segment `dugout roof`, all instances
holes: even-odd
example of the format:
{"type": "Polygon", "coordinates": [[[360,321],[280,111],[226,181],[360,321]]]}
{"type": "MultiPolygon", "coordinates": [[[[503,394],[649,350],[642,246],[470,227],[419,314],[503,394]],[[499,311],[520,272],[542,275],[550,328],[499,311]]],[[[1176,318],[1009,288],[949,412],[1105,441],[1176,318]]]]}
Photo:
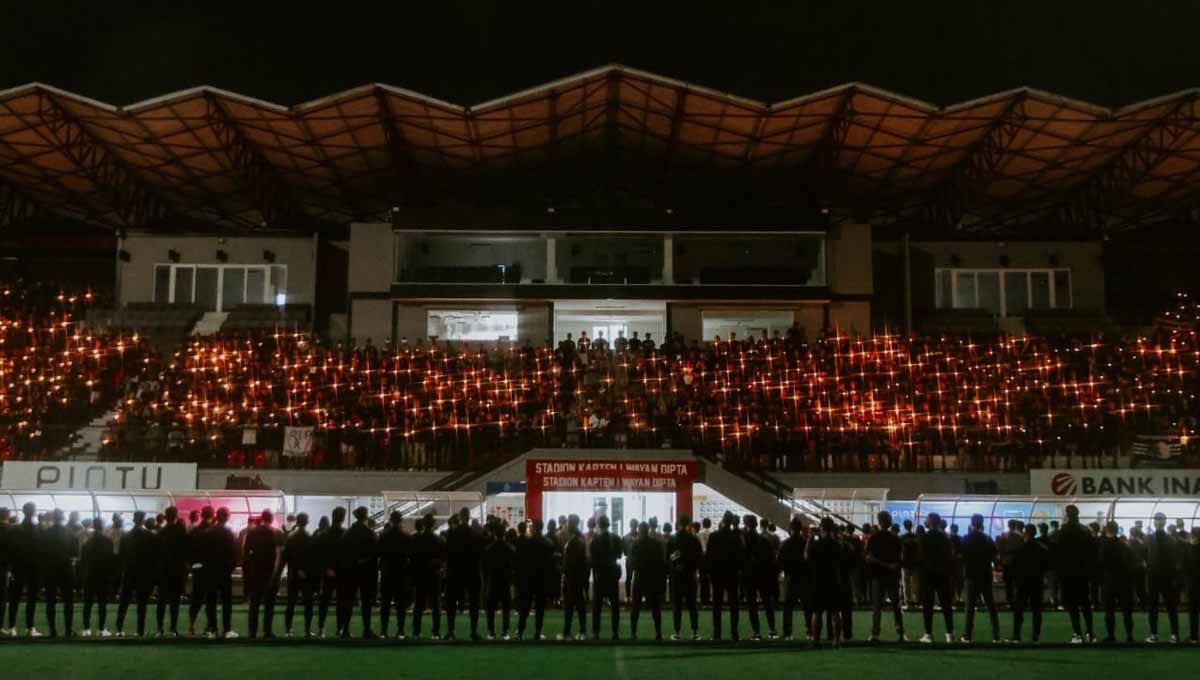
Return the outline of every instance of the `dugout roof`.
{"type": "Polygon", "coordinates": [[[1200,88],[1112,109],[1025,87],[942,108],[857,82],[769,104],[621,66],[607,66],[469,107],[384,84],[367,85],[290,107],[211,87],[194,88],[119,107],[37,83],[0,91],[0,223],[20,223],[50,215],[119,229],[204,225],[222,229],[295,228],[387,218],[390,209],[440,193],[461,199],[454,186],[480,183],[481,178],[523,173],[552,180],[607,162],[611,175],[634,177],[640,186],[679,183],[698,176],[728,180],[739,200],[785,203],[801,195],[830,206],[834,219],[945,225],[984,231],[1021,225],[1057,225],[1109,230],[1197,218],[1200,201],[1200,88]]]}

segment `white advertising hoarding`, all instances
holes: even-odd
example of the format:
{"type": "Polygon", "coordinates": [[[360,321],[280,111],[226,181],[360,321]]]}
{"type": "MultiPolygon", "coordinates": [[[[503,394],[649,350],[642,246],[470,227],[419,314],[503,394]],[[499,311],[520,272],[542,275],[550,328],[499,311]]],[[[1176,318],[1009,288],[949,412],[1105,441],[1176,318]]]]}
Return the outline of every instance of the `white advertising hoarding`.
{"type": "Polygon", "coordinates": [[[1090,470],[1038,469],[1030,471],[1030,493],[1034,495],[1051,496],[1106,496],[1179,497],[1200,496],[1200,470],[1174,469],[1094,469],[1090,470]]]}
{"type": "Polygon", "coordinates": [[[94,491],[145,490],[183,491],[197,489],[197,465],[193,463],[146,463],[134,462],[118,463],[6,461],[0,469],[0,488],[30,490],[90,490],[94,491]]]}

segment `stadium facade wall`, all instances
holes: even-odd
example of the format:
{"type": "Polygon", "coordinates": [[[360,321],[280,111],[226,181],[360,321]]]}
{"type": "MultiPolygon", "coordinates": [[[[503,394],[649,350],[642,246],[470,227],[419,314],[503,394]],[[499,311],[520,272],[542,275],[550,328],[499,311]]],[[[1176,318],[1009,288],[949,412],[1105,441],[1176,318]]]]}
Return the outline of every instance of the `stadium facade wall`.
{"type": "MultiPolygon", "coordinates": [[[[681,332],[686,340],[704,340],[703,321],[706,310],[727,310],[740,308],[789,309],[810,338],[827,326],[869,334],[874,290],[870,224],[844,224],[827,231],[824,243],[824,285],[781,290],[780,286],[733,285],[697,287],[692,279],[677,274],[684,261],[674,262],[672,242],[691,233],[686,229],[639,232],[662,237],[662,270],[649,286],[586,285],[565,283],[556,263],[556,247],[563,248],[554,232],[477,229],[455,235],[477,238],[459,247],[414,228],[397,230],[387,223],[353,223],[351,227],[348,292],[350,304],[347,335],[360,342],[370,339],[377,344],[391,338],[426,336],[429,310],[515,311],[518,315],[516,341],[540,344],[555,336],[553,302],[559,299],[582,300],[604,299],[657,300],[667,302],[667,330],[681,332]],[[398,280],[401,265],[415,259],[423,267],[460,267],[467,269],[493,261],[484,256],[491,241],[507,243],[507,255],[526,262],[520,284],[489,285],[431,285],[398,280]],[[542,240],[525,242],[531,236],[542,240]]],[[[687,259],[711,252],[712,245],[698,242],[688,246],[687,259]]],[[[583,251],[597,245],[586,240],[571,247],[583,251]]],[[[725,264],[707,255],[701,258],[713,266],[725,264]]],[[[727,235],[740,229],[733,225],[719,232],[727,235]]],[[[587,232],[602,236],[603,229],[587,232]]]]}
{"type": "Polygon", "coordinates": [[[316,242],[313,236],[296,237],[276,236],[236,236],[182,235],[131,233],[118,242],[118,248],[128,253],[128,261],[117,258],[118,299],[122,304],[154,301],[156,265],[172,264],[168,254],[172,249],[179,254],[178,264],[211,265],[287,265],[287,303],[292,304],[313,304],[315,297],[317,258],[316,242]],[[265,250],[274,253],[274,262],[267,262],[263,257],[265,250]],[[226,253],[228,259],[221,263],[216,256],[219,249],[226,253]]]}
{"type": "MultiPolygon", "coordinates": [[[[941,268],[986,269],[1047,269],[1064,268],[1070,270],[1072,306],[1075,311],[1095,313],[1098,317],[1106,312],[1106,289],[1102,242],[1094,241],[912,241],[910,245],[912,305],[914,315],[919,316],[934,311],[936,302],[935,270],[941,268]]],[[[887,324],[897,328],[904,319],[902,242],[898,240],[877,240],[873,244],[874,261],[873,266],[877,288],[874,298],[873,318],[877,327],[887,324]]]]}
{"type": "Polygon", "coordinates": [[[915,500],[922,494],[993,493],[1003,495],[1027,495],[1030,488],[1030,478],[1028,473],[930,473],[779,473],[772,475],[782,483],[793,488],[826,488],[830,489],[871,488],[889,488],[889,500],[915,500]]]}
{"type": "Polygon", "coordinates": [[[230,476],[251,478],[259,476],[266,487],[292,494],[350,495],[363,496],[378,495],[385,491],[414,491],[424,489],[447,476],[445,472],[368,471],[342,470],[256,470],[234,469],[201,469],[198,473],[198,488],[204,490],[216,490],[225,489],[230,476]]]}

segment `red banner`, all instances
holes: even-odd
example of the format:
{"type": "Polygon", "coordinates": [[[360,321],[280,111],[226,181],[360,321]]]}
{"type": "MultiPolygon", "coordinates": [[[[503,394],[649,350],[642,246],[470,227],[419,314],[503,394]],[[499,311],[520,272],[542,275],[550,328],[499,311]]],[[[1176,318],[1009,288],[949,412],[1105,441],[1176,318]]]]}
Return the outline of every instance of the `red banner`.
{"type": "Polygon", "coordinates": [[[544,491],[603,491],[622,490],[645,493],[654,492],[675,493],[677,512],[691,515],[692,505],[692,487],[698,473],[695,460],[656,461],[652,460],[612,460],[530,459],[526,465],[526,517],[533,519],[542,517],[542,495],[544,491]]]}

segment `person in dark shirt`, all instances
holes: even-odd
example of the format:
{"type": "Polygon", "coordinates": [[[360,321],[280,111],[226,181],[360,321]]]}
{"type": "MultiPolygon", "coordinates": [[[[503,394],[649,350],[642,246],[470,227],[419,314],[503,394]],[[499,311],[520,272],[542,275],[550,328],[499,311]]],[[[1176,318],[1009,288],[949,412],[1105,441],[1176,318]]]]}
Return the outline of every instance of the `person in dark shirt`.
{"type": "Polygon", "coordinates": [[[580,518],[574,513],[567,518],[566,541],[563,551],[563,608],[565,620],[563,633],[559,635],[559,640],[571,640],[573,617],[578,616],[579,630],[576,639],[581,640],[586,639],[586,619],[587,591],[589,579],[589,569],[586,540],[580,530],[580,518]]]}
{"type": "Polygon", "coordinates": [[[509,638],[514,568],[516,557],[516,531],[511,529],[506,532],[498,522],[492,527],[493,539],[486,549],[484,558],[487,582],[486,616],[489,639],[496,639],[495,616],[497,608],[501,608],[502,618],[501,636],[505,641],[509,638]]]}
{"type": "Polygon", "coordinates": [[[636,640],[639,615],[643,600],[649,605],[654,626],[656,642],[662,640],[661,616],[662,600],[665,589],[666,575],[667,569],[661,543],[657,538],[651,535],[649,525],[643,523],[639,528],[639,535],[633,546],[633,554],[636,567],[634,573],[633,600],[631,604],[630,631],[630,638],[636,640]]]}
{"type": "Polygon", "coordinates": [[[693,640],[699,640],[698,582],[700,566],[704,558],[702,546],[699,539],[693,532],[693,526],[689,515],[680,515],[676,531],[668,541],[667,552],[672,584],[673,640],[678,641],[681,637],[682,617],[685,605],[689,615],[693,640]]]}
{"type": "Polygon", "coordinates": [[[1166,517],[1163,513],[1156,513],[1154,517],[1154,530],[1147,536],[1148,608],[1148,617],[1150,634],[1146,641],[1151,644],[1158,641],[1158,619],[1160,602],[1165,603],[1171,632],[1170,642],[1178,642],[1179,623],[1178,618],[1179,581],[1181,559],[1179,542],[1165,531],[1166,517]]]}
{"type": "Polygon", "coordinates": [[[440,593],[442,581],[442,573],[445,560],[445,545],[443,539],[434,533],[434,517],[429,513],[419,521],[418,530],[412,541],[412,570],[414,590],[413,621],[413,637],[418,640],[421,635],[423,615],[427,604],[432,610],[434,640],[440,638],[441,616],[440,593]]]}
{"type": "Polygon", "coordinates": [[[806,539],[802,520],[798,517],[793,517],[789,527],[789,537],[782,542],[779,553],[779,560],[784,576],[784,588],[782,606],[784,641],[792,641],[794,608],[800,605],[807,633],[811,638],[811,613],[809,604],[811,597],[810,571],[805,559],[806,539]]]}
{"type": "Polygon", "coordinates": [[[1021,642],[1025,611],[1030,611],[1032,615],[1032,640],[1036,643],[1040,640],[1042,621],[1044,585],[1045,577],[1051,566],[1051,553],[1045,542],[1035,540],[1035,528],[1033,524],[1025,526],[1024,543],[1014,545],[1015,549],[1011,556],[1010,568],[1015,592],[1013,606],[1013,642],[1021,642]]]}
{"type": "Polygon", "coordinates": [[[872,605],[872,628],[869,642],[878,642],[880,633],[883,604],[885,598],[889,600],[892,611],[897,634],[900,641],[904,641],[905,637],[903,615],[901,610],[900,585],[902,558],[902,545],[900,537],[891,531],[892,525],[892,516],[886,510],[877,514],[877,529],[868,537],[865,549],[866,553],[865,562],[872,605]]]}
{"type": "Polygon", "coordinates": [[[738,585],[745,561],[744,548],[741,537],[736,528],[736,521],[733,513],[727,511],[723,517],[720,528],[709,537],[706,559],[713,586],[713,641],[722,640],[722,608],[728,602],[730,613],[730,628],[731,640],[738,641],[739,606],[738,585]]]}
{"type": "Polygon", "coordinates": [[[1104,643],[1116,643],[1115,630],[1115,611],[1119,607],[1122,611],[1126,642],[1133,642],[1133,586],[1134,554],[1128,543],[1118,535],[1118,524],[1110,520],[1106,525],[1103,537],[1099,545],[1099,559],[1104,598],[1106,636],[1104,643]]]}
{"type": "MultiPolygon", "coordinates": [[[[308,533],[309,516],[302,512],[296,515],[294,522],[282,549],[272,580],[271,591],[276,591],[284,569],[287,568],[286,606],[284,616],[286,634],[289,639],[292,635],[294,616],[297,600],[302,603],[304,622],[304,638],[313,637],[312,626],[315,588],[320,576],[320,558],[312,535],[308,533]]],[[[274,597],[268,604],[269,610],[274,608],[274,597]]]]}
{"type": "Polygon", "coordinates": [[[221,604],[221,614],[222,634],[225,639],[233,639],[239,637],[232,627],[232,576],[237,564],[237,543],[235,534],[227,525],[230,515],[229,510],[223,507],[217,510],[215,523],[209,530],[210,535],[209,552],[204,557],[205,568],[213,576],[212,586],[208,589],[205,603],[206,617],[209,621],[208,636],[212,638],[216,637],[216,610],[219,599],[221,604]]]}
{"type": "Polygon", "coordinates": [[[21,523],[8,531],[8,546],[12,576],[9,593],[10,604],[8,614],[9,634],[16,637],[16,622],[19,603],[22,592],[26,597],[26,628],[28,637],[41,637],[34,625],[39,590],[37,560],[39,534],[35,523],[36,513],[36,504],[29,502],[22,506],[23,519],[21,523]]]}
{"type": "Polygon", "coordinates": [[[824,620],[830,619],[829,636],[837,646],[840,642],[843,629],[841,622],[843,581],[845,574],[843,567],[845,547],[837,538],[835,524],[832,518],[826,517],[821,519],[819,536],[806,543],[805,560],[809,566],[812,579],[811,629],[814,644],[819,646],[824,620]]]}
{"type": "Polygon", "coordinates": [[[521,595],[519,605],[517,638],[523,640],[530,609],[535,612],[534,641],[543,639],[542,632],[547,595],[549,591],[549,582],[553,577],[554,561],[553,546],[542,533],[543,525],[541,519],[534,519],[530,525],[531,535],[518,546],[517,563],[517,578],[521,595]]]}
{"type": "Polygon", "coordinates": [[[248,631],[250,639],[257,638],[259,626],[259,614],[263,614],[262,625],[265,639],[273,639],[273,608],[270,604],[273,580],[279,551],[277,530],[273,526],[273,513],[269,510],[263,510],[256,525],[246,533],[243,551],[243,584],[248,606],[248,631]],[[268,604],[262,613],[264,601],[268,604]]]}
{"type": "Polygon", "coordinates": [[[751,639],[757,641],[762,639],[758,611],[758,602],[761,598],[766,616],[769,639],[776,639],[775,602],[778,590],[778,574],[776,557],[773,546],[765,537],[758,532],[758,519],[752,515],[746,515],[743,519],[742,539],[745,546],[746,563],[743,578],[743,591],[745,595],[752,635],[751,639]]]}
{"type": "Polygon", "coordinates": [[[1188,601],[1189,642],[1193,644],[1200,642],[1200,602],[1200,527],[1192,527],[1190,534],[1190,541],[1183,546],[1186,551],[1185,566],[1185,576],[1188,601]]]}
{"type": "MultiPolygon", "coordinates": [[[[984,530],[984,517],[977,513],[972,516],[968,533],[961,543],[961,557],[965,578],[966,606],[965,631],[962,640],[965,644],[973,641],[975,610],[980,598],[986,607],[991,622],[994,642],[1000,642],[1000,627],[998,614],[993,595],[993,576],[998,555],[995,542],[984,530]]],[[[1010,549],[1017,546],[1010,544],[1010,549]]],[[[1013,541],[1021,539],[1009,539],[1013,541]]]]}
{"type": "Polygon", "coordinates": [[[446,536],[447,564],[446,591],[447,639],[454,640],[456,633],[456,616],[461,606],[465,605],[468,611],[470,627],[470,639],[479,640],[478,628],[480,597],[482,586],[480,569],[482,556],[483,540],[477,531],[470,526],[470,510],[464,507],[454,519],[446,536]]]}
{"type": "MultiPolygon", "coordinates": [[[[205,506],[200,513],[200,522],[193,525],[188,535],[189,543],[189,560],[191,564],[193,583],[192,594],[189,606],[189,636],[194,636],[197,619],[208,597],[208,591],[215,586],[216,580],[210,570],[206,568],[205,557],[211,552],[212,534],[215,512],[211,506],[205,506]]],[[[215,621],[210,619],[205,628],[215,630],[215,621]]]]}
{"type": "MultiPolygon", "coordinates": [[[[314,534],[314,542],[320,564],[320,593],[318,605],[318,621],[319,637],[323,639],[325,635],[325,626],[330,605],[337,590],[337,574],[340,566],[339,559],[339,550],[345,531],[344,524],[347,510],[343,507],[335,507],[331,513],[331,524],[314,534]]],[[[338,618],[335,612],[335,624],[338,618]]]]}
{"type": "Polygon", "coordinates": [[[144,637],[149,598],[153,591],[155,577],[159,570],[158,537],[145,527],[146,520],[145,513],[139,510],[134,512],[130,532],[121,539],[120,553],[122,573],[120,596],[116,624],[116,635],[122,638],[125,619],[131,600],[136,604],[136,633],[138,637],[144,637]]]}
{"type": "Polygon", "coordinates": [[[951,570],[953,558],[951,543],[943,530],[941,517],[936,513],[929,513],[926,518],[926,532],[918,537],[918,545],[920,557],[919,574],[919,587],[921,596],[924,634],[920,641],[926,644],[933,643],[933,612],[935,595],[940,602],[945,629],[946,642],[953,642],[954,627],[951,570]]]}
{"type": "Polygon", "coordinates": [[[159,594],[156,611],[157,628],[160,634],[164,634],[164,626],[167,610],[170,610],[170,626],[168,636],[178,637],[178,622],[181,598],[185,588],[189,566],[189,541],[186,527],[179,517],[177,508],[171,506],[166,509],[164,515],[164,524],[159,531],[162,560],[162,569],[159,594]]]}
{"type": "Polygon", "coordinates": [[[404,640],[406,615],[410,597],[410,587],[408,575],[411,548],[409,535],[403,528],[403,514],[399,511],[392,511],[389,520],[379,537],[378,545],[381,575],[381,625],[380,636],[387,638],[392,609],[395,608],[397,623],[397,639],[404,640]]]}
{"type": "Polygon", "coordinates": [[[65,637],[73,637],[74,603],[75,580],[74,576],[73,561],[77,556],[77,542],[64,523],[64,513],[56,508],[52,514],[51,526],[45,530],[40,539],[42,550],[42,572],[45,584],[48,630],[50,638],[54,638],[58,636],[57,621],[58,599],[62,599],[65,617],[65,637]]]}
{"type": "Polygon", "coordinates": [[[1072,644],[1084,643],[1084,631],[1080,626],[1081,613],[1086,630],[1086,641],[1094,641],[1093,617],[1090,599],[1089,577],[1096,557],[1095,541],[1089,529],[1080,523],[1078,506],[1069,505],[1065,508],[1066,521],[1056,535],[1054,565],[1060,579],[1063,603],[1068,612],[1073,631],[1072,644]]]}
{"type": "Polygon", "coordinates": [[[637,519],[631,519],[629,523],[629,532],[622,537],[622,552],[625,556],[625,576],[624,587],[626,600],[628,601],[632,598],[633,571],[635,567],[632,561],[632,553],[633,545],[637,538],[639,523],[637,519]]]}
{"type": "Polygon", "coordinates": [[[613,640],[619,640],[620,616],[620,601],[619,590],[620,570],[619,561],[624,553],[623,540],[610,531],[611,523],[607,516],[601,515],[598,520],[598,531],[592,540],[590,548],[590,565],[592,573],[593,587],[592,632],[594,639],[599,639],[600,634],[601,612],[606,600],[609,602],[611,610],[611,634],[613,640]]]}
{"type": "Polygon", "coordinates": [[[370,513],[368,508],[360,506],[354,510],[355,521],[345,533],[339,547],[341,566],[337,571],[338,595],[338,634],[343,639],[350,639],[350,626],[355,600],[359,601],[363,626],[362,639],[376,639],[372,624],[372,613],[378,576],[375,533],[368,524],[370,513]]]}
{"type": "Polygon", "coordinates": [[[112,592],[112,586],[118,576],[119,566],[113,542],[105,533],[103,518],[98,515],[92,520],[92,533],[83,544],[80,561],[84,584],[83,623],[83,637],[92,637],[91,612],[94,604],[99,606],[97,635],[108,638],[111,634],[106,627],[108,605],[112,592]]]}

